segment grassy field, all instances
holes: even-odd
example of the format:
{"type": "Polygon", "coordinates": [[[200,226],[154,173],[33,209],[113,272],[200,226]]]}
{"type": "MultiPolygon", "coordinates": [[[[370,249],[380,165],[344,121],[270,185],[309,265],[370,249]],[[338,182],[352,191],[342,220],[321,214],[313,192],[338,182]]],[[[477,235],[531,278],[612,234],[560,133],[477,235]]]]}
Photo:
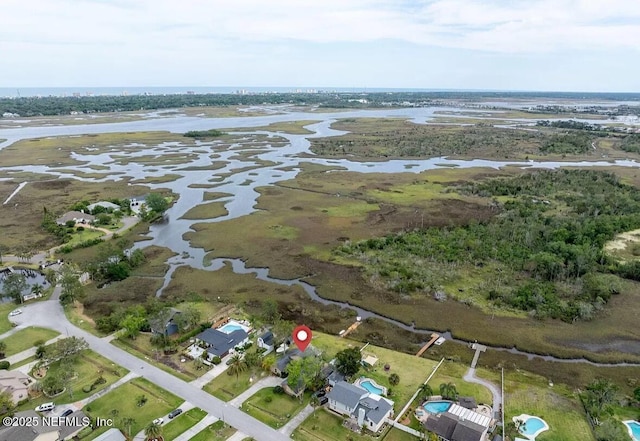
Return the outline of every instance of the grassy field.
{"type": "MultiPolygon", "coordinates": [[[[114,420],[114,426],[124,430],[122,423],[122,418],[129,417],[134,418],[135,422],[132,426],[131,431],[132,435],[137,434],[154,419],[165,415],[179,405],[183,400],[142,378],[137,378],[113,390],[86,406],[83,411],[91,417],[110,418],[114,420]],[[137,397],[145,395],[148,401],[141,408],[137,404],[137,397]],[[112,410],[117,409],[117,415],[114,419],[112,410]]],[[[93,431],[89,437],[82,439],[92,439],[106,431],[109,427],[102,427],[93,431]]]]}
{"type": "MultiPolygon", "coordinates": [[[[561,384],[555,384],[551,388],[545,378],[526,372],[505,372],[505,402],[504,406],[505,422],[511,422],[513,417],[525,413],[539,417],[545,420],[551,429],[536,438],[542,441],[556,441],[593,440],[594,438],[581,405],[577,398],[576,393],[571,389],[561,384]]],[[[497,373],[484,371],[477,374],[491,379],[494,383],[499,384],[500,379],[497,373]]]]}
{"type": "Polygon", "coordinates": [[[209,203],[198,205],[188,210],[181,218],[182,219],[196,220],[207,219],[212,219],[223,216],[229,214],[225,207],[225,202],[209,202],[209,203]]]}
{"type": "Polygon", "coordinates": [[[197,408],[193,408],[183,413],[166,424],[163,428],[163,437],[165,441],[171,441],[195,425],[207,415],[207,413],[201,409],[197,408]]]}
{"type": "Polygon", "coordinates": [[[105,235],[104,231],[95,230],[87,228],[82,231],[78,231],[74,232],[71,236],[71,240],[70,240],[64,244],[73,247],[88,241],[96,239],[101,237],[105,235]]]}
{"type": "Polygon", "coordinates": [[[300,121],[292,121],[272,123],[266,126],[254,127],[249,129],[245,128],[230,129],[221,129],[221,131],[227,132],[251,130],[252,131],[262,131],[281,132],[289,134],[312,134],[313,132],[304,128],[304,126],[320,122],[319,120],[304,120],[300,121]]]}
{"type": "Polygon", "coordinates": [[[241,372],[238,376],[225,374],[220,375],[203,387],[203,390],[224,401],[229,401],[239,395],[250,387],[256,381],[268,375],[268,373],[257,368],[255,368],[241,372]]]}
{"type": "MultiPolygon", "coordinates": [[[[354,441],[372,441],[376,439],[365,431],[364,435],[359,435],[342,426],[343,419],[321,408],[314,411],[294,432],[292,436],[293,439],[305,441],[342,441],[350,439],[354,441]]],[[[392,440],[405,441],[405,437],[398,437],[399,435],[394,433],[392,440]]]]}
{"type": "Polygon", "coordinates": [[[190,441],[225,441],[237,431],[234,428],[226,424],[222,421],[217,421],[206,428],[194,436],[192,437],[190,441]]]}
{"type": "MultiPolygon", "coordinates": [[[[20,407],[21,410],[31,409],[40,404],[46,402],[53,401],[57,404],[76,402],[84,399],[110,386],[128,373],[126,369],[117,365],[93,351],[89,350],[85,350],[80,355],[71,368],[74,375],[67,385],[67,390],[61,395],[52,399],[42,394],[32,399],[20,407]],[[106,381],[102,384],[96,385],[92,390],[85,392],[82,388],[91,386],[98,377],[102,377],[106,381]]],[[[57,363],[53,363],[47,372],[47,375],[60,374],[62,367],[57,363]]]]}
{"type": "Polygon", "coordinates": [[[34,342],[38,340],[47,341],[54,338],[60,334],[55,331],[47,329],[35,327],[27,327],[17,332],[2,340],[6,345],[5,356],[10,356],[26,350],[34,346],[34,342]]]}
{"type": "Polygon", "coordinates": [[[196,371],[191,360],[187,359],[185,363],[180,362],[183,357],[179,353],[170,355],[163,355],[161,351],[153,348],[150,342],[150,334],[141,334],[134,340],[126,338],[120,338],[112,340],[111,343],[117,347],[139,358],[144,360],[165,371],[185,381],[192,381],[202,374],[206,371],[196,371]]]}
{"type": "Polygon", "coordinates": [[[267,388],[259,391],[242,404],[242,410],[255,418],[276,429],[282,427],[308,404],[309,396],[307,393],[302,402],[298,399],[285,394],[275,394],[272,388],[267,388]]]}
{"type": "Polygon", "coordinates": [[[12,302],[0,303],[0,335],[12,329],[12,325],[8,314],[15,309],[20,308],[14,303],[12,302]]]}
{"type": "MultiPolygon", "coordinates": [[[[416,124],[407,120],[392,118],[371,118],[341,119],[332,124],[332,128],[350,132],[342,136],[312,139],[312,152],[327,157],[347,157],[358,160],[385,160],[389,158],[417,158],[446,156],[454,158],[469,159],[523,160],[527,159],[562,160],[569,156],[573,159],[594,160],[601,159],[603,155],[609,158],[637,158],[637,155],[628,153],[617,148],[619,142],[616,137],[608,136],[601,137],[593,132],[589,135],[596,144],[596,149],[585,149],[585,153],[575,154],[548,154],[545,150],[546,145],[558,134],[564,133],[563,129],[557,130],[548,128],[536,127],[535,131],[493,127],[491,125],[507,118],[519,118],[508,113],[496,115],[500,120],[484,120],[477,114],[473,114],[472,119],[473,126],[445,125],[432,124],[416,124]]],[[[465,121],[448,117],[446,121],[462,125],[465,121]]],[[[534,119],[544,119],[544,115],[537,115],[534,119]]]]}
{"type": "Polygon", "coordinates": [[[471,396],[475,398],[477,403],[492,405],[493,401],[491,392],[482,385],[465,382],[462,378],[468,369],[468,366],[460,363],[445,361],[440,367],[436,373],[429,382],[435,394],[439,394],[439,386],[443,383],[454,383],[460,396],[471,396]]]}

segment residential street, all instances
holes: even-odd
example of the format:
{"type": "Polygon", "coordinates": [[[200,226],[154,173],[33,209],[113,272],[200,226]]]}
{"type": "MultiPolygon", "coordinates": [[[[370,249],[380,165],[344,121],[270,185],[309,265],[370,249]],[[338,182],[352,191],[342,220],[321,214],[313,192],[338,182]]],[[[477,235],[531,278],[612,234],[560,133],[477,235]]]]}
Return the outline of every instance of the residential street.
{"type": "Polygon", "coordinates": [[[197,387],[175,377],[89,333],[76,327],[68,321],[58,300],[61,288],[56,286],[52,299],[22,306],[24,313],[11,319],[19,325],[30,325],[44,327],[59,331],[65,336],[74,336],[84,338],[88,343],[91,349],[136,374],[154,383],[209,413],[210,415],[220,419],[224,414],[224,421],[245,434],[261,441],[286,440],[288,437],[230,405],[201,390],[197,387]]]}

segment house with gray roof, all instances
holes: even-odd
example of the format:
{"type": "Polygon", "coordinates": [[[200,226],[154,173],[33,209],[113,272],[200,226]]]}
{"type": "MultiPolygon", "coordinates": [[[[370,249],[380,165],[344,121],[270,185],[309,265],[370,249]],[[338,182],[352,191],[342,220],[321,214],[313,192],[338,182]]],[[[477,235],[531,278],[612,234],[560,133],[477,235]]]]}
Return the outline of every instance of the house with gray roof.
{"type": "MultiPolygon", "coordinates": [[[[485,439],[489,428],[492,423],[482,418],[475,418],[475,422],[472,421],[474,412],[466,410],[467,412],[462,411],[456,412],[447,411],[436,415],[430,415],[423,424],[426,430],[437,435],[439,440],[444,441],[480,441],[485,439]]],[[[463,409],[461,406],[455,406],[463,409]]]]}
{"type": "Polygon", "coordinates": [[[320,355],[320,351],[319,351],[310,344],[305,350],[306,351],[301,351],[297,348],[292,348],[288,349],[279,357],[271,368],[271,372],[275,375],[285,377],[287,368],[290,362],[293,360],[310,356],[316,356],[320,355]]]}
{"type": "Polygon", "coordinates": [[[369,392],[362,388],[344,381],[338,381],[327,395],[329,408],[331,410],[342,415],[346,415],[357,420],[358,427],[364,427],[373,432],[378,432],[387,420],[393,416],[393,401],[375,394],[369,392]]]}
{"type": "Polygon", "coordinates": [[[106,201],[101,201],[94,203],[87,206],[87,209],[91,212],[98,207],[104,208],[108,211],[114,211],[119,210],[122,208],[120,206],[114,203],[106,201]]]}
{"type": "Polygon", "coordinates": [[[65,225],[69,221],[73,221],[76,223],[81,223],[85,224],[87,223],[91,223],[95,220],[95,216],[90,214],[78,211],[69,211],[57,219],[56,218],[56,223],[60,225],[65,225]]]}
{"type": "Polygon", "coordinates": [[[49,420],[50,424],[43,424],[42,418],[33,410],[15,413],[15,417],[22,418],[33,421],[38,420],[40,424],[34,425],[10,426],[0,428],[0,441],[55,441],[70,440],[80,432],[89,422],[89,418],[81,411],[74,412],[68,416],[63,418],[49,420]]]}
{"type": "Polygon", "coordinates": [[[249,342],[248,333],[242,329],[235,330],[228,334],[216,329],[209,328],[199,334],[195,337],[198,342],[204,345],[207,352],[209,361],[216,356],[222,358],[228,354],[234,349],[244,345],[249,342]]]}
{"type": "Polygon", "coordinates": [[[126,441],[126,439],[120,430],[119,430],[115,428],[112,428],[95,438],[94,437],[94,441],[126,441]]]}
{"type": "Polygon", "coordinates": [[[268,330],[257,338],[257,346],[260,348],[265,349],[265,354],[270,353],[274,348],[274,336],[272,332],[268,330]]]}

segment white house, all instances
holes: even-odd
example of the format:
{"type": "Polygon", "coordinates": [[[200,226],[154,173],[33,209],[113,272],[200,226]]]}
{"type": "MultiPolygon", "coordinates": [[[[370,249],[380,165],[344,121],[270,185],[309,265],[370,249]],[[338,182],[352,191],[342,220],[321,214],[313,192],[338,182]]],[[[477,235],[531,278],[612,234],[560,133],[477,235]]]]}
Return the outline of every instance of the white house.
{"type": "Polygon", "coordinates": [[[358,426],[363,427],[373,432],[378,432],[382,427],[388,418],[393,417],[393,401],[375,394],[369,392],[364,389],[344,381],[341,381],[336,383],[329,393],[327,394],[329,409],[342,415],[347,415],[357,420],[358,426]]]}
{"type": "Polygon", "coordinates": [[[274,348],[274,337],[272,331],[267,331],[257,338],[257,347],[265,349],[265,354],[270,353],[274,348]]]}

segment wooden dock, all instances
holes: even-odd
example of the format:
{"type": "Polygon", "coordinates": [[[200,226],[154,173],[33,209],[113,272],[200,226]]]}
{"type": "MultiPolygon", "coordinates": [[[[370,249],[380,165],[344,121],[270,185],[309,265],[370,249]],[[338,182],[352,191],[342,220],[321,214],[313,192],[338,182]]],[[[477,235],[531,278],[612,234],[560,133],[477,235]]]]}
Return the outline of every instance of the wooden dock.
{"type": "Polygon", "coordinates": [[[440,336],[440,335],[436,333],[432,333],[431,335],[431,339],[417,352],[416,356],[419,357],[437,340],[440,336]]]}
{"type": "Polygon", "coordinates": [[[362,322],[361,321],[357,321],[354,323],[345,330],[346,331],[339,336],[342,338],[346,337],[349,333],[353,332],[362,322]]]}

